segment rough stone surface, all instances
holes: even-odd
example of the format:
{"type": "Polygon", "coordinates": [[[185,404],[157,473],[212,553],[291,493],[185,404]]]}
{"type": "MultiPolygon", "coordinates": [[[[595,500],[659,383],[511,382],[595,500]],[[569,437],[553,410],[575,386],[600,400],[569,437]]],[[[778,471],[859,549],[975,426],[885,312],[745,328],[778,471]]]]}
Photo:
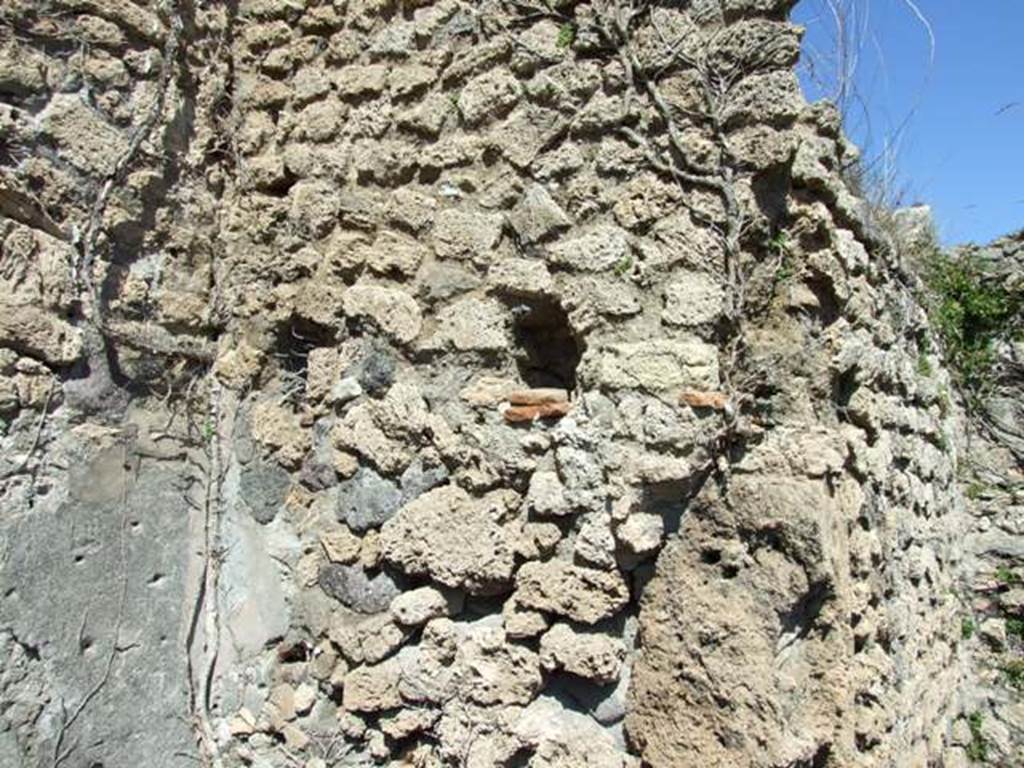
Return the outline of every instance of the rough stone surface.
{"type": "Polygon", "coordinates": [[[319,585],[324,592],[347,607],[361,613],[375,613],[387,610],[390,603],[398,594],[398,589],[393,580],[383,572],[370,577],[361,565],[345,565],[337,563],[330,563],[321,567],[318,578],[319,585]]]}
{"type": "MultiPolygon", "coordinates": [[[[970,409],[921,298],[921,254],[932,250],[922,209],[879,221],[843,180],[857,160],[834,106],[804,103],[795,70],[802,31],[786,20],[792,0],[501,2],[494,0],[240,0],[231,4],[142,0],[8,0],[0,9],[0,766],[104,766],[580,768],[965,766],[984,744],[991,765],[1021,765],[1022,562],[1023,348],[1011,329],[992,346],[993,380],[970,409]]],[[[958,252],[988,285],[1020,290],[1024,251],[1021,234],[958,252]]]]}
{"type": "Polygon", "coordinates": [[[517,573],[516,586],[516,597],[522,606],[566,617],[582,623],[591,624],[613,616],[627,604],[628,590],[621,576],[617,573],[577,566],[559,561],[551,561],[546,563],[532,562],[524,564],[517,573]]]}
{"type": "Polygon", "coordinates": [[[512,492],[498,491],[476,500],[458,486],[445,486],[429,492],[406,505],[382,528],[383,557],[410,575],[424,575],[447,587],[464,589],[473,594],[493,592],[508,584],[513,576],[515,543],[520,531],[515,511],[519,498],[512,492]]]}
{"type": "Polygon", "coordinates": [[[562,669],[570,673],[600,684],[611,683],[618,678],[625,655],[625,649],[620,641],[599,633],[578,633],[565,624],[556,624],[541,637],[540,646],[541,664],[548,670],[562,669]]]}
{"type": "Polygon", "coordinates": [[[361,467],[352,478],[338,486],[338,519],[347,523],[352,530],[359,532],[383,525],[398,510],[402,500],[402,495],[397,485],[383,478],[372,469],[361,467]]]}

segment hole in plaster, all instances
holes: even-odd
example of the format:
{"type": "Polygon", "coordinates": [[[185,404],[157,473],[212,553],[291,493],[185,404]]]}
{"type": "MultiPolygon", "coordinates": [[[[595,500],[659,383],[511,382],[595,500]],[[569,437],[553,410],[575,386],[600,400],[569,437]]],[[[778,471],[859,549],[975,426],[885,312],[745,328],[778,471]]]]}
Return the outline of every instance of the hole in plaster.
{"type": "Polygon", "coordinates": [[[517,363],[520,375],[524,383],[531,387],[556,387],[573,391],[576,385],[576,373],[583,351],[582,343],[573,332],[567,313],[556,300],[544,298],[531,298],[518,302],[512,309],[514,321],[514,335],[518,346],[517,363]]]}

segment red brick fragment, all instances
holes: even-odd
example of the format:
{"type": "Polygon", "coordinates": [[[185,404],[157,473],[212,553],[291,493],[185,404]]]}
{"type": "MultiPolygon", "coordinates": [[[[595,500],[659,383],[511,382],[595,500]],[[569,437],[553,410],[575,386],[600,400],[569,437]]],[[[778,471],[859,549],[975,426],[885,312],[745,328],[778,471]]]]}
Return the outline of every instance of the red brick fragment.
{"type": "Polygon", "coordinates": [[[679,399],[680,404],[688,405],[694,408],[709,408],[717,410],[724,410],[728,403],[728,398],[726,394],[719,392],[709,392],[688,390],[682,392],[679,399]]]}
{"type": "Polygon", "coordinates": [[[507,409],[504,413],[505,420],[510,423],[521,423],[530,422],[540,418],[560,418],[571,411],[571,404],[567,402],[561,403],[545,403],[534,405],[513,406],[507,409]]]}

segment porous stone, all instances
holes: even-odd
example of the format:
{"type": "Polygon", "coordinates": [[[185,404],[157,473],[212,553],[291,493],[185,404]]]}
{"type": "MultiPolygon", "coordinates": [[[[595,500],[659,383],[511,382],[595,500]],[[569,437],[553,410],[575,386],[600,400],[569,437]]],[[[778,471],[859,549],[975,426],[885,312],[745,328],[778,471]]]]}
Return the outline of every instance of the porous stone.
{"type": "Polygon", "coordinates": [[[437,319],[437,328],[425,343],[432,348],[450,348],[460,351],[492,352],[508,349],[509,343],[506,332],[507,315],[496,301],[474,298],[466,298],[442,310],[437,319]]]}
{"type": "Polygon", "coordinates": [[[493,255],[502,236],[503,222],[501,215],[495,214],[469,211],[458,208],[449,208],[439,212],[434,220],[433,235],[434,249],[440,259],[468,260],[479,263],[486,264],[493,260],[493,255]]]}
{"type": "Polygon", "coordinates": [[[510,223],[524,242],[533,243],[546,239],[571,226],[572,222],[543,186],[535,184],[527,189],[522,198],[510,214],[510,223]]]}
{"type": "Polygon", "coordinates": [[[276,516],[283,504],[288,490],[291,485],[291,475],[275,462],[269,462],[259,457],[241,468],[239,481],[241,496],[253,518],[259,523],[264,524],[270,523],[276,516]]]}
{"type": "Polygon", "coordinates": [[[83,351],[83,342],[81,332],[67,323],[31,305],[18,305],[8,297],[0,297],[0,344],[38,358],[52,365],[68,365],[79,359],[83,351]]]}
{"type": "Polygon", "coordinates": [[[459,95],[457,104],[463,119],[470,125],[476,125],[487,119],[493,119],[508,111],[520,98],[520,86],[516,79],[505,70],[498,69],[478,76],[466,84],[459,95]]]}
{"type": "Polygon", "coordinates": [[[342,701],[345,710],[352,712],[376,712],[394,709],[402,705],[402,699],[398,689],[402,671],[401,663],[394,657],[376,665],[361,666],[347,673],[344,679],[344,689],[342,701]]]}
{"type": "Polygon", "coordinates": [[[409,343],[419,335],[422,323],[421,311],[413,298],[403,291],[371,285],[357,285],[346,290],[343,296],[343,306],[345,314],[352,317],[369,319],[387,335],[400,343],[409,343]]]}
{"type": "Polygon", "coordinates": [[[442,486],[426,493],[405,505],[382,529],[382,546],[385,559],[410,575],[426,576],[447,587],[464,589],[472,594],[488,594],[501,590],[510,584],[515,565],[514,546],[518,531],[516,516],[518,497],[510,491],[497,491],[476,500],[458,486],[442,486]]]}
{"type": "Polygon", "coordinates": [[[546,253],[548,260],[554,265],[583,272],[600,272],[609,271],[619,266],[627,265],[630,258],[628,232],[617,227],[606,225],[599,225],[584,234],[574,238],[558,242],[548,247],[546,253]]]}
{"type": "Polygon", "coordinates": [[[383,525],[399,508],[403,495],[396,484],[382,477],[371,468],[361,467],[353,477],[339,485],[337,515],[339,520],[346,523],[353,530],[359,532],[383,525]]]}
{"type": "Polygon", "coordinates": [[[542,666],[549,671],[561,669],[574,675],[602,684],[614,682],[618,678],[626,652],[625,648],[621,641],[598,632],[576,632],[568,625],[560,623],[550,628],[540,639],[540,656],[542,666]]]}
{"type": "Polygon", "coordinates": [[[665,308],[662,314],[663,321],[667,324],[675,326],[694,326],[712,323],[718,319],[723,311],[725,292],[719,280],[710,275],[702,273],[692,273],[684,278],[668,285],[665,291],[665,308]]]}
{"type": "Polygon", "coordinates": [[[526,502],[529,509],[539,515],[560,516],[571,514],[572,510],[566,500],[563,486],[556,472],[543,470],[534,473],[531,477],[526,502]]]}
{"type": "Polygon", "coordinates": [[[634,554],[648,554],[657,550],[661,545],[664,535],[664,521],[661,515],[650,513],[637,512],[632,514],[621,524],[615,530],[616,539],[634,554]]]}
{"type": "Polygon", "coordinates": [[[719,375],[717,350],[714,346],[698,341],[665,340],[646,341],[610,344],[602,349],[588,350],[581,365],[583,376],[595,386],[614,390],[623,389],[637,389],[648,392],[656,392],[682,387],[714,388],[718,385],[719,375]]]}
{"type": "Polygon", "coordinates": [[[429,586],[402,593],[393,600],[390,607],[391,614],[399,624],[406,626],[416,626],[424,624],[432,619],[457,613],[460,607],[458,593],[451,591],[445,592],[429,586]]]}
{"type": "Polygon", "coordinates": [[[321,566],[318,577],[318,582],[323,591],[346,606],[361,613],[377,613],[387,610],[392,600],[398,595],[400,590],[393,579],[383,571],[371,577],[361,565],[346,565],[339,563],[329,563],[321,566]]]}
{"type": "Polygon", "coordinates": [[[599,570],[574,565],[558,560],[525,563],[517,572],[515,597],[522,606],[565,617],[584,624],[592,624],[615,615],[627,604],[629,597],[628,589],[621,575],[616,571],[599,570]]]}

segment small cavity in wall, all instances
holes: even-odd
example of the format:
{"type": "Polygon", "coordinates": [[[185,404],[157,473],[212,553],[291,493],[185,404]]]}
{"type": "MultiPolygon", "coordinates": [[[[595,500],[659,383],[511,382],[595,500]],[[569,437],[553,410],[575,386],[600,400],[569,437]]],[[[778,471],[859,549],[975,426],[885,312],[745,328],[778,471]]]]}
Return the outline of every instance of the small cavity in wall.
{"type": "Polygon", "coordinates": [[[520,376],[525,384],[534,388],[559,388],[572,392],[576,386],[576,373],[583,351],[583,343],[573,331],[567,313],[556,300],[547,298],[532,298],[517,303],[512,309],[514,320],[514,332],[517,345],[517,363],[520,376]]]}

